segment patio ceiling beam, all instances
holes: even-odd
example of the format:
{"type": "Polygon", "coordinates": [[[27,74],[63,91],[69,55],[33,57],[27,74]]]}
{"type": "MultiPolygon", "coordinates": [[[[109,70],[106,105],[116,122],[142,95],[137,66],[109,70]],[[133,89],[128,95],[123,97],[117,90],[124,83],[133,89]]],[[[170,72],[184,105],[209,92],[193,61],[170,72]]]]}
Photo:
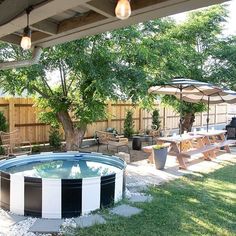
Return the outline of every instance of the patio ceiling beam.
{"type": "Polygon", "coordinates": [[[60,23],[58,27],[58,34],[78,28],[78,29],[83,26],[90,25],[94,23],[98,25],[99,25],[99,22],[105,19],[106,19],[106,17],[102,15],[97,13],[98,12],[93,12],[91,11],[82,16],[75,17],[67,19],[61,22],[60,23]]]}
{"type": "Polygon", "coordinates": [[[49,35],[53,35],[57,34],[58,26],[56,23],[51,22],[47,20],[43,20],[43,21],[36,23],[30,26],[31,28],[32,29],[45,33],[49,35]]]}
{"type": "Polygon", "coordinates": [[[21,37],[15,34],[10,34],[5,36],[1,38],[0,37],[0,41],[3,41],[8,43],[13,44],[19,45],[21,41],[21,37]]]}
{"type": "Polygon", "coordinates": [[[132,12],[131,17],[124,21],[118,20],[116,17],[108,18],[97,13],[93,12],[87,15],[74,18],[74,20],[69,19],[61,22],[58,29],[58,34],[45,39],[34,42],[33,41],[34,45],[38,45],[42,47],[49,47],[58,44],[70,41],[88,36],[93,35],[128,26],[140,22],[144,22],[150,20],[167,16],[203,7],[224,2],[228,0],[197,0],[199,1],[191,0],[166,0],[168,1],[160,0],[141,0],[139,1],[135,1],[133,7],[131,4],[132,12]],[[90,22],[85,22],[87,16],[90,22]],[[96,23],[95,18],[98,18],[96,23]]]}
{"type": "MultiPolygon", "coordinates": [[[[67,1],[63,0],[52,0],[36,8],[31,12],[30,17],[30,24],[32,25],[39,22],[58,14],[58,13],[63,12],[69,9],[72,9],[77,6],[84,3],[88,2],[90,0],[71,0],[67,1]]],[[[0,26],[0,37],[5,35],[10,34],[24,28],[26,25],[26,14],[22,14],[24,15],[18,17],[14,19],[9,23],[0,26]]],[[[8,8],[11,8],[11,5],[4,5],[4,1],[1,5],[1,12],[8,11],[8,8]]],[[[6,1],[7,4],[10,1],[6,1]]]]}
{"type": "Polygon", "coordinates": [[[116,2],[114,1],[115,2],[105,0],[101,0],[97,1],[98,0],[94,0],[84,4],[82,5],[102,15],[106,17],[115,17],[115,10],[116,2]]]}
{"type": "Polygon", "coordinates": [[[46,38],[50,36],[50,35],[43,32],[37,31],[36,31],[32,33],[31,38],[32,42],[46,38]]]}

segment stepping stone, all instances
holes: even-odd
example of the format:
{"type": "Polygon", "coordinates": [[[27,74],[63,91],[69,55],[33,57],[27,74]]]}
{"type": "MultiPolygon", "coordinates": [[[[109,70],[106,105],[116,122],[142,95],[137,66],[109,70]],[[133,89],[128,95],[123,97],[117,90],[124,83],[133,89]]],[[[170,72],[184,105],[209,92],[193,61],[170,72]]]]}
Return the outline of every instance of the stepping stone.
{"type": "Polygon", "coordinates": [[[130,199],[129,200],[130,202],[135,203],[150,202],[154,199],[153,198],[152,196],[140,195],[132,195],[130,199]]]}
{"type": "Polygon", "coordinates": [[[26,219],[26,217],[22,216],[14,215],[10,213],[4,212],[4,213],[0,215],[0,235],[3,234],[3,235],[7,235],[7,231],[8,232],[10,227],[15,224],[26,219]]]}
{"type": "Polygon", "coordinates": [[[74,220],[79,227],[81,228],[90,227],[96,224],[105,224],[106,222],[106,220],[101,216],[97,214],[94,215],[84,216],[82,216],[74,219],[74,220]]]}
{"type": "Polygon", "coordinates": [[[142,210],[138,208],[134,207],[124,204],[120,205],[110,210],[111,213],[116,214],[120,216],[126,217],[130,217],[134,215],[138,214],[143,211],[142,210]]]}
{"type": "Polygon", "coordinates": [[[33,225],[29,228],[29,232],[40,233],[58,233],[63,222],[63,220],[59,219],[37,219],[33,225]]]}

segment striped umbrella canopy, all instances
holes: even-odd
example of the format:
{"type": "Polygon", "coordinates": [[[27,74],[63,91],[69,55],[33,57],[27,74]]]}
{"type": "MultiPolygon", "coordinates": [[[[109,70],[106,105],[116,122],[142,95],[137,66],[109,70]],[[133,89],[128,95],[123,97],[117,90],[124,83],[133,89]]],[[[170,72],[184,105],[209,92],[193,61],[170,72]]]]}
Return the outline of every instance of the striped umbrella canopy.
{"type": "MultiPolygon", "coordinates": [[[[187,96],[189,99],[192,95],[201,96],[207,96],[220,92],[221,90],[220,88],[212,84],[194,80],[182,77],[174,77],[170,82],[166,83],[156,86],[150,87],[148,91],[149,93],[160,94],[170,95],[174,95],[179,98],[182,103],[184,96],[187,100],[187,96]]],[[[182,105],[180,108],[180,127],[179,132],[181,136],[182,126],[182,116],[183,118],[182,109],[182,105]]]]}
{"type": "MultiPolygon", "coordinates": [[[[215,93],[209,93],[208,95],[200,94],[184,94],[182,98],[185,101],[193,103],[203,102],[204,103],[214,104],[225,103],[232,104],[236,103],[236,92],[228,89],[222,89],[222,90],[215,93]]],[[[179,97],[178,94],[177,97],[179,97]]]]}
{"type": "MultiPolygon", "coordinates": [[[[225,103],[232,104],[236,103],[236,92],[228,89],[221,89],[221,90],[217,92],[207,93],[207,95],[203,94],[184,94],[181,99],[187,102],[195,103],[202,102],[207,104],[207,130],[208,132],[210,118],[209,120],[209,114],[210,104],[216,104],[225,103]]],[[[178,95],[175,96],[178,97],[180,100],[180,96],[178,95]]]]}

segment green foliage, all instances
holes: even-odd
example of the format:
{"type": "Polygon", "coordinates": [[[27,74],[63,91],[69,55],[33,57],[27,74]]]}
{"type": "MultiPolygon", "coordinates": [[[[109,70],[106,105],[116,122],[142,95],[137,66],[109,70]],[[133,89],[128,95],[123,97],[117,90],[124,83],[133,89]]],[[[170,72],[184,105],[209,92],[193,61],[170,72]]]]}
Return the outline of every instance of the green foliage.
{"type": "Polygon", "coordinates": [[[152,148],[156,150],[163,149],[164,148],[168,148],[164,145],[154,145],[152,148]]]}
{"type": "Polygon", "coordinates": [[[0,155],[5,155],[5,150],[0,144],[0,155]]]}
{"type": "Polygon", "coordinates": [[[158,109],[155,109],[152,114],[152,127],[153,125],[154,129],[159,130],[160,128],[161,123],[159,111],[158,109]]]}
{"type": "Polygon", "coordinates": [[[51,127],[49,133],[49,142],[50,146],[54,147],[55,148],[59,148],[61,145],[61,135],[59,129],[55,127],[51,127]]]}
{"type": "Polygon", "coordinates": [[[0,131],[6,132],[8,129],[8,125],[5,117],[3,113],[1,111],[0,113],[0,131]]]}
{"type": "Polygon", "coordinates": [[[32,148],[32,153],[40,153],[40,146],[38,145],[33,145],[32,148]]]}
{"type": "MultiPolygon", "coordinates": [[[[8,125],[5,117],[3,113],[1,111],[0,113],[0,131],[6,132],[8,128],[8,125]]],[[[5,153],[5,149],[1,146],[2,142],[0,138],[0,155],[4,155],[5,153]]]]}
{"type": "MultiPolygon", "coordinates": [[[[166,81],[175,76],[180,76],[208,82],[212,80],[221,82],[225,85],[229,85],[235,89],[236,68],[235,64],[236,38],[232,37],[225,38],[221,37],[222,29],[227,17],[226,7],[219,5],[203,10],[191,12],[186,21],[180,24],[169,18],[159,19],[97,35],[70,42],[45,49],[41,58],[40,64],[21,69],[0,71],[0,82],[4,90],[12,94],[18,94],[26,90],[30,94],[35,95],[39,100],[38,104],[42,109],[41,119],[52,125],[69,121],[64,117],[70,114],[74,121],[73,126],[72,131],[75,127],[85,131],[87,125],[95,121],[106,118],[106,99],[117,100],[130,100],[141,105],[149,110],[153,109],[154,95],[147,96],[147,91],[150,86],[166,81]],[[59,72],[59,78],[56,82],[54,77],[52,82],[49,77],[49,72],[52,72],[52,78],[55,72],[59,72]]],[[[8,44],[0,44],[0,60],[21,60],[30,57],[30,53],[22,50],[18,47],[8,44]]],[[[198,112],[204,107],[195,105],[183,105],[184,112],[188,111],[193,107],[198,112]]],[[[168,104],[172,105],[179,111],[177,103],[172,99],[168,104]]]]}
{"type": "Polygon", "coordinates": [[[132,137],[132,136],[134,132],[134,127],[133,112],[132,110],[128,110],[126,114],[126,116],[124,122],[124,136],[128,138],[132,137]]]}
{"type": "Polygon", "coordinates": [[[181,110],[183,116],[189,113],[193,113],[192,114],[203,112],[207,110],[207,105],[203,103],[189,103],[184,101],[180,102],[181,101],[174,96],[172,95],[164,95],[162,99],[162,104],[166,106],[171,106],[174,110],[175,112],[180,113],[181,113],[181,110]]]}

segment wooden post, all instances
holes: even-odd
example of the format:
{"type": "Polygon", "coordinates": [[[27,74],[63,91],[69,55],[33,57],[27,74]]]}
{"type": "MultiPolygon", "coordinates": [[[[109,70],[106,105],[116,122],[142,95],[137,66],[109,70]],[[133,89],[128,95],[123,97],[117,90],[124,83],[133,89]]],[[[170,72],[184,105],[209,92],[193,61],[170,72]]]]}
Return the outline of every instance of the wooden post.
{"type": "Polygon", "coordinates": [[[214,120],[214,124],[217,124],[217,105],[215,103],[215,107],[214,120]]]}
{"type": "Polygon", "coordinates": [[[107,106],[107,116],[108,114],[107,123],[107,127],[105,128],[112,127],[112,120],[111,122],[112,113],[111,115],[112,110],[112,106],[111,101],[108,101],[107,106]]]}
{"type": "Polygon", "coordinates": [[[163,107],[163,127],[164,131],[166,131],[167,119],[167,114],[166,109],[167,108],[163,107]]]}
{"type": "Polygon", "coordinates": [[[227,116],[229,116],[228,112],[229,104],[226,104],[226,117],[225,115],[226,121],[226,125],[229,121],[229,117],[227,116]]]}
{"type": "Polygon", "coordinates": [[[141,108],[139,108],[139,130],[143,130],[144,128],[144,121],[143,112],[141,108]]]}
{"type": "Polygon", "coordinates": [[[9,132],[10,132],[14,131],[15,127],[15,103],[14,98],[10,98],[9,101],[9,132]]]}
{"type": "Polygon", "coordinates": [[[202,128],[203,126],[203,124],[204,114],[205,113],[201,112],[201,123],[200,124],[202,128]]]}

